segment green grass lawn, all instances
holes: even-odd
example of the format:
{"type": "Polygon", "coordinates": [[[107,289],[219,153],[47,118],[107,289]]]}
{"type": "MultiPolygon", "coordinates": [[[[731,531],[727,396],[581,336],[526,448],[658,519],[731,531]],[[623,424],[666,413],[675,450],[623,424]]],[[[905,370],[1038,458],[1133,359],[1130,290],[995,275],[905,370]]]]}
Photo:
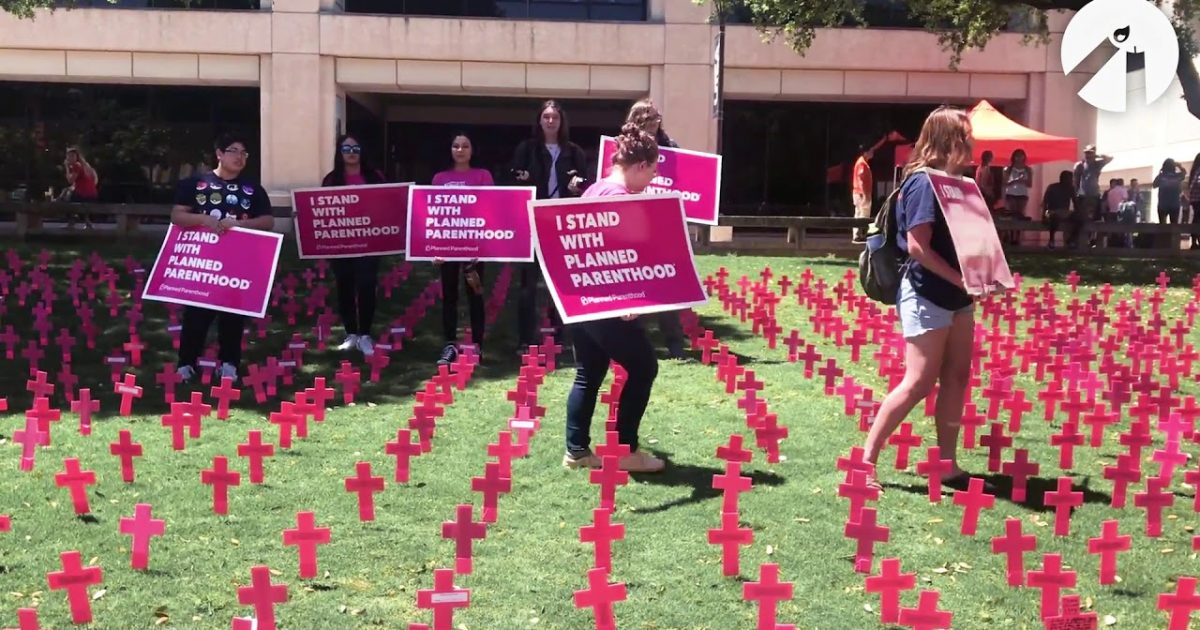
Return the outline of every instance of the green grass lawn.
{"type": "MultiPolygon", "coordinates": [[[[469,480],[484,471],[486,447],[505,426],[513,408],[505,395],[518,377],[510,307],[489,334],[487,362],[439,422],[432,453],[414,460],[409,485],[391,484],[393,464],[382,448],[408,420],[415,391],[433,372],[441,335],[436,304],[376,385],[367,383],[354,406],[334,404],[324,423],[311,427],[311,436],[266,462],[266,484],[250,485],[235,447],[255,428],[274,442],[278,430],[266,420],[273,406],[238,405],[227,422],[207,420],[203,436],[176,453],[159,419],[167,409],[151,376],[172,359],[163,305],[147,303],[143,337],[152,347],[138,378],[148,391],[131,418],[118,418],[103,355],[124,337],[124,325],[97,306],[97,322],[108,325],[96,351],[77,351],[75,371],[93,391],[103,390],[102,411],[90,437],[79,436],[75,415],[65,413],[32,473],[17,472],[21,448],[11,440],[31,399],[24,389],[26,363],[18,358],[0,376],[0,392],[9,397],[10,411],[0,422],[0,514],[12,515],[12,532],[0,534],[0,627],[14,625],[16,608],[37,606],[44,627],[70,626],[66,596],[47,590],[46,572],[58,570],[59,552],[73,550],[104,569],[103,595],[93,587],[94,628],[229,628],[231,617],[251,612],[237,603],[236,588],[248,584],[250,567],[266,563],[289,588],[290,600],[276,611],[283,629],[406,628],[409,622],[430,623],[430,613],[416,609],[416,591],[431,588],[434,569],[454,567],[454,544],[439,535],[459,503],[481,503],[469,480]],[[320,578],[299,580],[296,550],[282,545],[282,535],[302,509],[315,512],[318,525],[332,527],[332,543],[319,549],[320,578]],[[166,522],[166,535],[151,542],[150,572],[129,569],[129,539],[118,533],[118,521],[144,501],[166,522]],[[376,521],[360,523],[355,497],[342,490],[357,461],[368,461],[389,485],[376,499],[376,521]],[[53,484],[67,457],[98,473],[88,518],[75,518],[67,491],[53,484]],[[213,515],[210,489],[198,482],[215,455],[227,455],[244,485],[230,489],[230,515],[213,515]],[[124,485],[108,446],[124,428],[145,446],[134,484],[124,485]]],[[[614,544],[614,580],[628,585],[628,600],[615,606],[620,628],[722,630],[754,627],[758,609],[742,600],[742,580],[757,579],[759,563],[777,563],[796,596],[779,606],[780,621],[814,629],[878,627],[878,597],[863,592],[863,575],[853,572],[854,543],[842,537],[848,507],[836,494],[841,478],[834,461],[863,440],[856,421],[843,415],[843,402],[786,360],[786,348],[773,349],[714,302],[697,312],[765,383],[765,397],[792,434],[782,445],[783,461],[770,466],[758,449],[745,471],[756,484],[740,501],[741,522],[754,530],[754,545],[742,549],[742,579],[722,578],[720,549],[706,544],[707,530],[720,524],[721,495],[710,484],[723,465],[714,452],[733,432],[751,437],[742,414],[708,365],[664,360],[642,431],[643,446],[672,462],[665,475],[639,476],[618,491],[615,521],[626,525],[625,539],[614,544]]],[[[1038,555],[1027,557],[1027,568],[1040,566],[1040,552],[1058,552],[1079,575],[1077,592],[1099,613],[1126,628],[1165,627],[1166,615],[1155,610],[1156,599],[1179,575],[1196,574],[1190,490],[1179,494],[1159,539],[1145,538],[1143,510],[1108,508],[1110,485],[1100,474],[1119,449],[1114,434],[1129,425],[1124,417],[1097,452],[1083,447],[1076,453],[1075,486],[1087,488],[1089,502],[1074,514],[1070,538],[1052,537],[1053,512],[997,499],[972,539],[958,535],[961,508],[926,501],[922,477],[892,470],[893,451],[881,456],[881,477],[888,489],[877,507],[892,540],[877,547],[876,558],[895,556],[918,575],[918,588],[937,588],[960,628],[1038,628],[1039,591],[1006,587],[1003,557],[991,555],[989,542],[1013,515],[1039,538],[1038,555]],[[1118,586],[1098,586],[1098,559],[1086,553],[1086,540],[1109,518],[1120,518],[1122,533],[1135,535],[1133,550],[1120,556],[1118,586]]],[[[589,523],[599,495],[584,473],[560,468],[565,397],[574,372],[568,366],[548,375],[538,398],[548,410],[529,457],[513,462],[513,491],[500,499],[499,519],[475,548],[474,573],[455,582],[473,591],[471,607],[455,615],[455,627],[477,630],[592,628],[591,612],[574,609],[572,593],[585,587],[593,550],[578,541],[578,528],[589,523]]],[[[1102,262],[1033,258],[1012,261],[1029,283],[1060,279],[1077,267],[1085,284],[1116,283],[1119,297],[1152,282],[1161,265],[1133,260],[1121,268],[1102,262]]],[[[795,279],[806,267],[831,283],[843,275],[849,263],[834,259],[701,257],[702,274],[727,266],[733,277],[756,276],[765,265],[795,279]]],[[[777,309],[785,333],[794,328],[881,398],[886,388],[867,352],[861,362],[813,333],[805,311],[789,297],[777,309]]],[[[1043,468],[1030,493],[1051,487],[1060,473],[1039,402],[1016,440],[1043,468]]],[[[413,279],[382,304],[379,322],[391,321],[433,277],[430,267],[420,265],[413,279]]],[[[1191,267],[1166,267],[1175,279],[1164,313],[1177,318],[1190,295],[1191,267]]],[[[318,374],[332,376],[341,356],[309,350],[302,387],[318,374]]],[[[253,340],[248,361],[276,354],[288,337],[277,319],[269,340],[253,340]]],[[[2,322],[29,331],[29,315],[11,296],[2,322]]],[[[91,250],[56,245],[55,274],[91,250]]],[[[986,471],[986,450],[966,451],[962,464],[971,471],[986,471]]],[[[68,302],[57,303],[54,330],[76,320],[68,302]]],[[[934,429],[917,411],[911,418],[928,446],[934,429]]],[[[101,251],[114,266],[129,252],[107,245],[101,251]]],[[[1024,374],[1015,382],[1032,398],[1040,385],[1024,374]]],[[[58,372],[57,346],[50,346],[43,370],[58,372]]],[[[132,251],[149,267],[153,246],[132,251]]],[[[312,319],[304,319],[296,330],[311,337],[312,319]]],[[[593,434],[598,441],[604,411],[599,408],[593,434]]],[[[283,271],[299,269],[290,250],[283,271]]],[[[917,593],[908,592],[902,605],[915,606],[917,593]]],[[[1195,394],[1195,382],[1186,381],[1182,391],[1195,394]]]]}

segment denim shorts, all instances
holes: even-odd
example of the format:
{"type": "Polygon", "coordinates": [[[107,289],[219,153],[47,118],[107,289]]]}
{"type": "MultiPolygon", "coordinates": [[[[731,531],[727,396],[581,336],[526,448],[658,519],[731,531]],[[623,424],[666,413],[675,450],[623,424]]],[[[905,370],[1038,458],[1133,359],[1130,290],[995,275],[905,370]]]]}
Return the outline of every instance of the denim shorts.
{"type": "Polygon", "coordinates": [[[926,298],[917,294],[912,285],[906,272],[901,281],[897,302],[897,309],[904,338],[910,339],[932,331],[950,327],[956,314],[961,313],[968,313],[974,311],[974,303],[956,311],[949,310],[938,306],[926,298]]]}

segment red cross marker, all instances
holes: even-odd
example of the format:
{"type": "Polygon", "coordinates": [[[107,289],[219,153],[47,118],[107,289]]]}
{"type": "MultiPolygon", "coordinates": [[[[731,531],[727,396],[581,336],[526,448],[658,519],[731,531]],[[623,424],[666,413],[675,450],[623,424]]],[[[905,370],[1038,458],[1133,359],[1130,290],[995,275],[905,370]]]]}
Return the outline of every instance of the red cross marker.
{"type": "Polygon", "coordinates": [[[1002,466],[1002,473],[1012,479],[1011,500],[1016,503],[1023,503],[1026,498],[1027,481],[1029,477],[1037,475],[1040,467],[1037,463],[1029,461],[1027,449],[1016,449],[1013,462],[1005,462],[1002,466]]]}
{"type": "Polygon", "coordinates": [[[497,506],[499,494],[505,494],[511,491],[511,478],[501,477],[499,463],[489,461],[485,466],[485,473],[483,477],[472,477],[471,482],[472,492],[480,492],[483,496],[482,522],[487,523],[496,523],[498,513],[497,506]]]}
{"type": "Polygon", "coordinates": [[[1063,589],[1076,587],[1076,572],[1062,570],[1062,559],[1060,554],[1046,553],[1043,557],[1043,568],[1039,570],[1032,570],[1028,572],[1028,585],[1032,588],[1042,589],[1041,608],[1041,616],[1043,620],[1060,612],[1060,596],[1063,589]]]}
{"type": "Polygon", "coordinates": [[[37,422],[38,432],[46,434],[44,440],[38,443],[44,446],[50,445],[51,422],[59,422],[61,419],[61,411],[50,407],[49,400],[44,397],[39,397],[34,400],[33,408],[26,412],[26,419],[34,418],[37,422]]]}
{"type": "Polygon", "coordinates": [[[349,361],[342,361],[339,370],[336,374],[335,379],[342,387],[343,399],[344,403],[348,405],[353,402],[356,394],[361,389],[361,372],[353,368],[349,361]]]}
{"type": "Polygon", "coordinates": [[[37,608],[21,608],[17,610],[18,627],[5,630],[42,630],[38,618],[37,608]]]}
{"type": "Polygon", "coordinates": [[[1196,592],[1197,578],[1187,576],[1179,578],[1175,592],[1160,594],[1157,603],[1158,610],[1167,611],[1170,616],[1168,630],[1187,630],[1192,612],[1200,609],[1200,596],[1196,592]]]}
{"type": "Polygon", "coordinates": [[[793,596],[793,583],[779,582],[779,566],[775,564],[763,564],[760,568],[759,582],[748,582],[743,584],[743,600],[748,601],[757,601],[759,605],[759,612],[756,630],[777,630],[777,610],[778,602],[791,600],[793,596]]]}
{"type": "MultiPolygon", "coordinates": [[[[141,365],[142,353],[146,346],[140,341],[136,335],[133,335],[130,340],[122,345],[122,349],[129,353],[134,367],[138,367],[141,365]]],[[[132,316],[133,311],[129,312],[132,316]]]]}
{"type": "Polygon", "coordinates": [[[324,377],[315,377],[313,386],[304,391],[307,398],[314,406],[314,410],[313,419],[318,422],[323,422],[325,418],[326,405],[334,398],[334,391],[330,388],[326,387],[326,382],[324,377]]]}
{"type": "Polygon", "coordinates": [[[1056,490],[1044,492],[1044,505],[1055,508],[1055,515],[1054,536],[1069,536],[1070,528],[1071,510],[1082,505],[1084,500],[1084,493],[1077,491],[1072,491],[1072,479],[1068,475],[1058,478],[1056,490]]]}
{"type": "Polygon", "coordinates": [[[65,551],[60,554],[62,571],[47,574],[49,589],[54,590],[66,590],[72,621],[76,624],[86,624],[93,620],[88,593],[88,587],[102,583],[102,569],[98,567],[82,567],[80,551],[65,551]]]}
{"type": "Polygon", "coordinates": [[[78,399],[70,403],[70,411],[78,414],[80,421],[80,433],[85,436],[91,434],[91,414],[99,412],[100,404],[98,400],[92,400],[89,388],[80,389],[78,399]]]}
{"type": "MultiPolygon", "coordinates": [[[[880,494],[880,490],[867,484],[867,472],[855,469],[851,474],[851,480],[838,485],[838,497],[849,499],[850,503],[849,521],[856,521],[860,519],[861,512],[867,501],[878,501],[880,494]]],[[[749,479],[747,478],[747,491],[749,488],[749,479]]]]}
{"type": "Polygon", "coordinates": [[[456,544],[456,559],[455,572],[461,575],[467,575],[472,573],[472,561],[473,541],[486,538],[487,530],[486,524],[473,522],[473,504],[463,504],[456,507],[456,520],[444,522],[442,526],[442,538],[454,540],[456,544]]]}
{"type": "Polygon", "coordinates": [[[470,590],[456,587],[453,583],[455,572],[450,569],[437,569],[434,573],[434,589],[420,589],[417,594],[417,607],[423,609],[433,609],[433,630],[453,630],[453,615],[455,609],[470,607],[470,590]]]}
{"type": "MultiPolygon", "coordinates": [[[[410,429],[398,429],[396,440],[385,443],[385,453],[396,457],[396,464],[394,480],[397,483],[407,483],[409,479],[411,458],[421,454],[421,448],[419,442],[413,442],[410,429]]],[[[501,432],[504,434],[509,432],[501,432]]]]}
{"type": "Polygon", "coordinates": [[[1009,586],[1019,587],[1024,585],[1025,570],[1024,565],[1024,554],[1036,550],[1037,546],[1037,536],[1031,535],[1022,535],[1022,523],[1020,519],[1013,517],[1005,520],[1005,535],[992,538],[992,554],[1006,554],[1007,560],[1007,582],[1009,586]]]}
{"type": "Polygon", "coordinates": [[[27,380],[26,385],[27,391],[31,392],[36,397],[51,397],[55,389],[55,385],[47,382],[47,374],[43,371],[38,370],[36,373],[35,379],[27,380]]]}
{"type": "Polygon", "coordinates": [[[13,441],[22,444],[22,454],[20,464],[20,470],[27,472],[33,470],[38,445],[49,444],[49,435],[38,427],[38,420],[27,413],[26,418],[26,427],[22,430],[18,430],[13,433],[13,441]]]}
{"type": "Polygon", "coordinates": [[[331,529],[327,527],[316,527],[314,515],[311,511],[297,512],[297,528],[283,531],[283,545],[288,546],[297,546],[299,554],[299,576],[303,579],[309,579],[317,577],[317,546],[331,543],[331,529]]]}
{"type": "Polygon", "coordinates": [[[286,402],[281,405],[280,411],[276,412],[272,412],[269,416],[269,423],[279,426],[279,445],[281,449],[289,449],[292,444],[292,439],[293,429],[298,429],[303,416],[294,413],[294,405],[286,402]]]}
{"type": "MultiPolygon", "coordinates": [[[[955,492],[953,500],[954,504],[965,507],[959,533],[965,536],[972,536],[976,535],[979,515],[982,509],[989,509],[993,507],[995,502],[995,497],[984,492],[984,482],[982,478],[972,477],[969,481],[968,489],[964,491],[960,490],[955,492]]],[[[997,422],[992,426],[1000,426],[997,422]]]]}
{"type": "Polygon", "coordinates": [[[712,488],[723,491],[722,512],[737,512],[740,493],[749,492],[752,486],[751,478],[740,475],[740,464],[732,463],[726,465],[726,470],[724,474],[713,475],[712,488]]]}
{"type": "Polygon", "coordinates": [[[211,485],[213,489],[213,509],[216,514],[224,515],[228,514],[228,486],[239,486],[241,478],[240,473],[228,470],[228,464],[226,456],[213,456],[213,469],[201,470],[201,482],[205,485],[211,485]]]}
{"type": "Polygon", "coordinates": [[[11,515],[4,515],[0,514],[0,533],[3,533],[11,531],[11,515]]]}
{"type": "Polygon", "coordinates": [[[137,443],[132,442],[131,431],[122,429],[119,433],[119,440],[110,444],[110,453],[120,458],[121,464],[122,478],[124,483],[134,483],[135,473],[133,461],[134,457],[141,457],[143,453],[142,445],[137,443]]]}
{"type": "Polygon", "coordinates": [[[722,545],[722,572],[725,577],[733,577],[740,574],[740,546],[750,545],[753,541],[753,529],[739,527],[739,514],[735,512],[723,512],[721,522],[721,527],[708,530],[708,544],[722,545]]]}
{"type": "Polygon", "coordinates": [[[162,386],[164,390],[164,400],[169,405],[175,401],[175,392],[176,386],[182,382],[182,378],[178,373],[177,368],[174,364],[166,363],[155,377],[156,384],[162,386]]]}
{"type": "Polygon", "coordinates": [[[371,463],[359,461],[356,465],[356,475],[345,479],[344,485],[347,492],[357,493],[359,506],[359,517],[362,522],[375,520],[374,499],[374,494],[384,490],[384,478],[380,476],[371,476],[371,463]]]}
{"type": "Polygon", "coordinates": [[[239,401],[241,396],[241,390],[233,388],[233,379],[230,377],[223,377],[220,385],[211,387],[210,394],[217,402],[217,412],[216,417],[221,420],[229,419],[230,402],[239,401]]]}
{"type": "Polygon", "coordinates": [[[141,398],[143,391],[141,387],[136,386],[136,376],[130,373],[126,373],[122,382],[114,383],[114,392],[122,397],[119,410],[120,416],[129,416],[131,413],[131,406],[134,398],[141,398]]]}
{"type": "Polygon", "coordinates": [[[1005,435],[1003,424],[994,421],[991,425],[991,432],[980,439],[980,443],[984,446],[988,448],[988,468],[989,472],[999,472],[1001,467],[1001,462],[1003,454],[1003,449],[1013,445],[1013,438],[1005,435]]]}
{"type": "Polygon", "coordinates": [[[136,570],[146,570],[148,566],[150,537],[161,536],[165,533],[165,521],[152,518],[152,508],[150,504],[140,503],[135,506],[134,516],[130,518],[121,518],[119,524],[119,533],[131,536],[131,567],[136,570]]]}
{"type": "Polygon", "coordinates": [[[895,470],[905,470],[909,464],[909,453],[910,449],[919,447],[922,441],[921,436],[912,434],[913,426],[910,422],[904,422],[900,426],[898,431],[888,438],[887,444],[896,446],[896,453],[895,470]]]}
{"type": "Polygon", "coordinates": [[[189,429],[190,438],[198,439],[201,435],[201,420],[211,415],[212,409],[211,405],[203,403],[203,394],[200,392],[192,392],[189,402],[181,403],[192,419],[189,429]]]}
{"type": "Polygon", "coordinates": [[[916,573],[901,573],[901,562],[899,558],[886,558],[881,561],[880,575],[870,576],[865,579],[865,591],[869,593],[880,593],[881,624],[895,624],[899,622],[900,608],[900,592],[915,589],[916,573]]]}
{"type": "Polygon", "coordinates": [[[953,470],[955,464],[952,460],[940,458],[940,447],[932,446],[927,449],[927,459],[917,464],[917,474],[927,476],[928,497],[930,502],[940,502],[942,498],[942,481],[944,476],[953,470]]]}
{"type": "Polygon", "coordinates": [[[248,459],[249,477],[250,484],[261,484],[264,480],[263,457],[272,457],[275,453],[274,444],[262,442],[262,434],[260,430],[251,430],[248,434],[247,442],[237,445],[237,456],[248,459]]]}
{"type": "Polygon", "coordinates": [[[251,387],[255,396],[255,401],[259,404],[264,404],[267,400],[267,392],[266,388],[269,375],[255,364],[251,364],[247,366],[247,375],[243,378],[243,382],[251,387]]]}
{"type": "Polygon", "coordinates": [[[1095,630],[1098,626],[1098,615],[1094,612],[1081,612],[1080,595],[1067,595],[1062,598],[1062,614],[1045,619],[1046,630],[1095,630]]]}
{"type": "Polygon", "coordinates": [[[68,487],[73,502],[75,514],[82,515],[90,512],[90,508],[87,493],[87,486],[96,484],[96,474],[92,471],[81,471],[78,458],[66,458],[64,462],[64,472],[55,474],[55,485],[59,487],[68,487]]]}
{"type": "MultiPolygon", "coordinates": [[[[592,543],[594,547],[594,567],[610,571],[612,567],[612,541],[624,539],[625,529],[624,524],[614,524],[610,522],[611,511],[603,508],[598,508],[593,511],[593,524],[581,527],[579,536],[581,543],[592,543]]],[[[712,534],[710,529],[710,543],[712,534]]]]}
{"type": "Polygon", "coordinates": [[[1008,429],[1009,433],[1015,434],[1019,432],[1021,428],[1022,419],[1025,413],[1031,412],[1033,408],[1032,402],[1026,399],[1024,390],[1020,389],[1016,389],[1008,399],[1002,405],[1004,409],[1010,412],[1008,429]]]}
{"type": "Polygon", "coordinates": [[[615,509],[615,494],[617,487],[629,483],[629,472],[620,469],[619,463],[620,459],[630,454],[631,450],[628,445],[620,444],[616,432],[606,432],[606,442],[600,447],[596,449],[596,454],[601,457],[601,468],[591,470],[589,474],[590,482],[600,486],[600,508],[611,510],[615,509]]]}
{"type": "Polygon", "coordinates": [[[1114,519],[1103,521],[1101,536],[1088,539],[1088,554],[1100,554],[1100,573],[1099,582],[1102,586],[1115,583],[1117,564],[1117,553],[1130,550],[1132,542],[1132,535],[1119,535],[1119,521],[1114,519]]]}
{"type": "Polygon", "coordinates": [[[1128,485],[1140,482],[1142,475],[1138,459],[1130,454],[1122,454],[1117,456],[1117,464],[1113,466],[1106,466],[1103,470],[1104,478],[1113,481],[1113,489],[1111,506],[1115,508],[1124,508],[1126,504],[1127,491],[1128,485]]]}
{"type": "Polygon", "coordinates": [[[172,446],[174,450],[180,451],[185,449],[186,445],[186,437],[185,432],[190,426],[194,419],[187,412],[184,404],[177,402],[171,404],[171,413],[161,416],[161,422],[162,426],[170,428],[172,433],[172,446]]]}
{"type": "Polygon", "coordinates": [[[1050,444],[1059,448],[1060,457],[1058,466],[1063,470],[1072,470],[1074,462],[1074,448],[1083,445],[1085,441],[1084,435],[1078,432],[1078,423],[1068,420],[1061,427],[1060,432],[1051,436],[1050,444]]]}
{"type": "Polygon", "coordinates": [[[855,571],[862,573],[870,573],[873,559],[874,545],[879,542],[888,542],[891,533],[888,528],[876,524],[877,514],[875,508],[862,508],[859,520],[847,522],[844,528],[844,537],[858,540],[855,555],[855,571]]]}
{"type": "Polygon", "coordinates": [[[251,585],[238,588],[238,600],[241,605],[254,607],[257,630],[277,630],[275,610],[275,605],[288,602],[288,592],[286,584],[272,585],[270,570],[266,565],[258,565],[251,568],[251,585]]]}
{"type": "Polygon", "coordinates": [[[501,477],[512,478],[512,459],[517,455],[519,448],[513,441],[512,431],[501,431],[498,436],[497,442],[487,444],[487,453],[489,456],[496,457],[497,462],[500,466],[500,473],[501,477]]]}
{"type": "Polygon", "coordinates": [[[917,608],[901,608],[898,621],[900,625],[915,630],[936,630],[947,629],[951,627],[952,617],[952,612],[938,610],[939,591],[933,590],[923,590],[919,595],[917,608]]]}
{"type": "Polygon", "coordinates": [[[1160,477],[1152,477],[1147,480],[1147,490],[1134,494],[1134,506],[1145,509],[1147,513],[1146,535],[1153,538],[1160,537],[1162,533],[1162,514],[1164,509],[1173,505],[1175,500],[1174,494],[1166,490],[1168,481],[1164,478],[1160,477]]]}
{"type": "Polygon", "coordinates": [[[714,336],[713,331],[706,329],[703,337],[696,340],[696,344],[702,352],[701,358],[703,365],[711,365],[713,357],[712,351],[717,347],[719,343],[714,336]]]}

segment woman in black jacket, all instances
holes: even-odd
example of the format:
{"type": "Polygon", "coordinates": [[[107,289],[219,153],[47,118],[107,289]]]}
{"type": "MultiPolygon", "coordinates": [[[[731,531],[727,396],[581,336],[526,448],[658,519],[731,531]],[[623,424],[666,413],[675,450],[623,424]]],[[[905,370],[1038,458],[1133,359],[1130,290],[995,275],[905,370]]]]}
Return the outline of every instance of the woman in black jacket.
{"type": "MultiPolygon", "coordinates": [[[[510,167],[510,173],[516,184],[536,186],[536,198],[543,199],[579,197],[586,188],[587,157],[581,147],[570,141],[568,121],[564,110],[555,100],[545,102],[539,110],[532,137],[520,143],[516,149],[510,167]]],[[[541,343],[537,328],[537,293],[540,270],[536,263],[520,265],[520,286],[518,302],[518,350],[541,343]]],[[[557,338],[561,332],[561,322],[555,309],[551,309],[550,316],[557,338]]]]}
{"type": "MultiPolygon", "coordinates": [[[[335,277],[338,307],[347,336],[336,349],[343,352],[357,348],[365,356],[371,356],[374,352],[371,330],[375,312],[380,258],[376,256],[360,256],[330,259],[330,264],[335,277]]],[[[385,183],[383,175],[371,166],[359,142],[352,135],[345,135],[338,139],[333,170],[324,177],[322,185],[326,187],[385,183]]]]}
{"type": "MultiPolygon", "coordinates": [[[[666,133],[662,124],[663,116],[651,99],[645,98],[634,103],[627,115],[626,124],[632,123],[656,139],[659,147],[678,148],[678,144],[666,133]]],[[[664,311],[657,315],[658,324],[666,343],[669,355],[673,359],[685,359],[682,325],[678,311],[664,311]]]]}

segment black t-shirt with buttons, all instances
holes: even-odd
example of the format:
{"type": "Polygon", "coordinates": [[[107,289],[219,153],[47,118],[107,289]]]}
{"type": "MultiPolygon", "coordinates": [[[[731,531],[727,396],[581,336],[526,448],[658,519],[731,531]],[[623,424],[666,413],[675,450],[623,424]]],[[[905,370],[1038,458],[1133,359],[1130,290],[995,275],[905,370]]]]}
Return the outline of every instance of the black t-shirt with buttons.
{"type": "Polygon", "coordinates": [[[174,204],[189,207],[192,213],[214,216],[219,220],[226,218],[233,218],[237,220],[250,219],[271,214],[271,202],[264,189],[256,183],[248,182],[241,178],[229,180],[221,179],[214,171],[208,171],[197,176],[183,179],[178,183],[174,204]]]}

